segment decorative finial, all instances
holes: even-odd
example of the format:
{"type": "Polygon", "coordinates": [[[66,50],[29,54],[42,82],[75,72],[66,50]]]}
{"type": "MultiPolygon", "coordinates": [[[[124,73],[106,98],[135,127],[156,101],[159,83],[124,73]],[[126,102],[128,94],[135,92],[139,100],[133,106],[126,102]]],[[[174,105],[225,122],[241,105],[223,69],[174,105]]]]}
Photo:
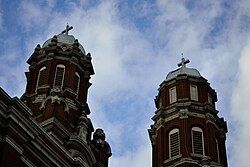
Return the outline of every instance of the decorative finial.
{"type": "Polygon", "coordinates": [[[93,139],[95,142],[95,143],[100,150],[101,147],[102,149],[105,143],[105,134],[103,130],[101,129],[96,129],[96,130],[93,135],[93,139]]]}
{"type": "Polygon", "coordinates": [[[77,39],[75,39],[73,45],[73,47],[78,48],[79,47],[79,43],[77,39]]]}
{"type": "Polygon", "coordinates": [[[51,40],[51,43],[49,43],[49,46],[53,46],[57,45],[58,42],[57,37],[58,36],[54,35],[51,40]]]}
{"type": "Polygon", "coordinates": [[[68,33],[72,28],[73,30],[73,26],[69,26],[67,23],[66,27],[67,28],[60,33],[62,34],[66,33],[64,34],[68,35],[68,33]]]}
{"type": "Polygon", "coordinates": [[[38,44],[35,49],[35,51],[40,51],[41,49],[41,48],[40,44],[38,44]]]}
{"type": "Polygon", "coordinates": [[[57,37],[58,36],[54,35],[51,40],[51,42],[57,43],[58,42],[57,37]]]}
{"type": "MultiPolygon", "coordinates": [[[[186,59],[182,57],[181,62],[177,64],[179,68],[180,67],[186,67],[186,64],[190,62],[187,58],[187,61],[186,59]]],[[[183,52],[181,55],[183,56],[183,52]]]]}

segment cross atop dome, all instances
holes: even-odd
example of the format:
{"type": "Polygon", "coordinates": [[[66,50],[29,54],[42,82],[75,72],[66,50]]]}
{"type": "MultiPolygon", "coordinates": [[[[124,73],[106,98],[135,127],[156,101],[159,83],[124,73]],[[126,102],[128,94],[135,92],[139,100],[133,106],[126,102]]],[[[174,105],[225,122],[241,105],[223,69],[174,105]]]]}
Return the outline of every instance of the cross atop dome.
{"type": "MultiPolygon", "coordinates": [[[[177,64],[179,68],[180,67],[186,67],[186,63],[187,64],[190,62],[188,58],[187,60],[184,58],[182,58],[180,63],[177,64]]],[[[183,55],[183,54],[182,53],[182,55],[183,55]]]]}
{"type": "Polygon", "coordinates": [[[68,34],[68,33],[72,28],[73,30],[73,26],[69,26],[67,23],[66,29],[61,32],[61,34],[64,34],[64,32],[67,36],[68,34]]]}

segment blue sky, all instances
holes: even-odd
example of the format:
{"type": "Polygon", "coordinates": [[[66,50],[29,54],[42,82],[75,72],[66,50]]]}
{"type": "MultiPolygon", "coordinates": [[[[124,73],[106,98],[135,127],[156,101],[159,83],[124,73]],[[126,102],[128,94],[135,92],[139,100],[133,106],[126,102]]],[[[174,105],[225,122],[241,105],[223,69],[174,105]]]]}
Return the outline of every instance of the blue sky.
{"type": "Polygon", "coordinates": [[[188,66],[198,69],[203,76],[207,78],[213,88],[217,91],[218,97],[217,108],[228,123],[229,131],[227,135],[227,147],[229,166],[236,166],[247,167],[250,162],[248,156],[250,152],[250,139],[249,124],[250,110],[248,106],[250,95],[250,66],[250,0],[159,0],[155,1],[139,0],[81,0],[77,1],[69,0],[46,0],[42,1],[30,0],[0,0],[0,86],[12,96],[20,97],[25,90],[25,77],[24,73],[28,68],[26,61],[38,43],[42,44],[49,38],[63,30],[67,23],[75,28],[69,33],[74,35],[84,47],[86,51],[92,54],[94,68],[96,73],[90,81],[94,84],[90,87],[88,102],[91,109],[91,118],[95,128],[100,127],[104,129],[112,148],[113,155],[110,161],[110,166],[151,167],[151,147],[147,132],[149,125],[153,123],[151,119],[155,111],[154,98],[157,94],[158,85],[164,80],[168,72],[177,68],[176,64],[181,60],[181,53],[192,62],[188,66]]]}

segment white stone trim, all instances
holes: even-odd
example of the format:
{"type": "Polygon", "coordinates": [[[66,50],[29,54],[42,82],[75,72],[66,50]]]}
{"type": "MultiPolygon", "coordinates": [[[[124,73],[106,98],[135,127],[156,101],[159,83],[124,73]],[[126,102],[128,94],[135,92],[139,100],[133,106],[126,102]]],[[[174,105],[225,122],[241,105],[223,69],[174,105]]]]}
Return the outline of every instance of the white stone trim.
{"type": "Polygon", "coordinates": [[[48,134],[49,134],[61,145],[63,145],[63,141],[60,139],[58,137],[53,131],[49,131],[48,134]]]}
{"type": "Polygon", "coordinates": [[[191,84],[190,87],[190,99],[196,101],[198,101],[198,89],[196,85],[191,84]]]}
{"type": "Polygon", "coordinates": [[[77,85],[78,83],[76,92],[77,94],[77,98],[78,96],[79,90],[81,78],[78,72],[75,72],[75,74],[79,79],[77,85]]]}
{"type": "Polygon", "coordinates": [[[5,141],[13,147],[18,153],[22,154],[24,150],[21,146],[16,143],[11,137],[7,136],[5,137],[5,141]]]}
{"type": "Polygon", "coordinates": [[[169,158],[173,158],[179,155],[180,155],[180,136],[179,129],[175,128],[170,131],[168,137],[169,141],[168,145],[169,143],[169,158]],[[171,141],[170,135],[174,134],[177,133],[178,133],[178,143],[179,151],[178,149],[179,154],[175,156],[172,157],[171,154],[171,146],[170,139],[171,141]]]}
{"type": "Polygon", "coordinates": [[[86,162],[85,163],[81,157],[74,157],[74,161],[76,161],[80,163],[85,167],[89,167],[89,166],[86,162]]]}
{"type": "MultiPolygon", "coordinates": [[[[168,166],[171,167],[176,167],[185,163],[193,164],[198,165],[199,165],[199,162],[196,160],[191,159],[193,158],[181,158],[181,160],[177,162],[176,162],[172,165],[168,166]]],[[[173,160],[171,159],[167,159],[169,160],[165,160],[164,163],[165,164],[173,160]]],[[[178,158],[180,158],[179,156],[178,158]]]]}
{"type": "MultiPolygon", "coordinates": [[[[7,119],[9,118],[10,123],[10,127],[9,128],[15,132],[21,139],[21,140],[25,142],[29,140],[29,144],[31,144],[32,148],[31,147],[27,147],[28,151],[29,151],[34,154],[34,156],[47,166],[50,166],[49,162],[47,161],[36,152],[34,152],[33,148],[33,146],[35,150],[41,150],[41,152],[38,152],[43,154],[43,150],[47,151],[46,158],[53,159],[57,162],[57,165],[62,166],[62,165],[66,166],[70,166],[69,165],[66,160],[62,159],[59,158],[61,157],[56,155],[58,154],[53,150],[49,146],[45,144],[43,139],[39,138],[39,134],[43,135],[45,138],[51,142],[51,145],[55,146],[59,152],[61,152],[65,154],[65,158],[70,161],[74,161],[74,159],[70,154],[66,148],[64,147],[56,141],[53,137],[48,134],[46,130],[39,125],[34,119],[34,118],[24,116],[23,114],[32,116],[32,112],[27,108],[25,104],[16,97],[12,99],[7,96],[3,98],[6,100],[11,100],[15,103],[13,104],[20,106],[20,110],[18,110],[13,106],[9,106],[7,110],[7,108],[1,108],[2,107],[0,104],[0,114],[7,119]],[[34,144],[34,142],[36,143],[38,144],[34,144]]],[[[18,152],[22,153],[22,147],[18,145],[9,137],[7,137],[7,142],[15,146],[14,148],[18,150],[18,152]]],[[[2,142],[6,141],[6,136],[2,138],[2,142]]],[[[96,161],[95,159],[91,159],[94,164],[96,161]]],[[[1,105],[2,100],[0,100],[1,105]]]]}
{"type": "Polygon", "coordinates": [[[79,64],[73,61],[70,60],[72,59],[70,58],[68,58],[64,56],[57,55],[52,58],[43,59],[37,63],[37,65],[41,64],[45,62],[53,59],[60,60],[61,60],[71,61],[71,62],[71,63],[75,65],[83,72],[85,71],[79,64]]]}
{"type": "Polygon", "coordinates": [[[12,100],[15,102],[25,110],[27,114],[28,113],[30,117],[31,115],[32,117],[33,113],[30,109],[30,108],[27,107],[18,97],[14,97],[12,100]]]}
{"type": "Polygon", "coordinates": [[[188,117],[189,112],[187,108],[183,109],[180,109],[179,114],[179,118],[182,119],[187,119],[188,117]]]}
{"type": "Polygon", "coordinates": [[[212,105],[213,105],[213,101],[212,96],[209,92],[208,95],[208,103],[212,105]]]}
{"type": "Polygon", "coordinates": [[[36,88],[35,92],[37,92],[39,80],[40,80],[41,71],[45,70],[46,68],[46,66],[42,66],[44,67],[41,67],[38,73],[37,79],[36,88]]]}
{"type": "Polygon", "coordinates": [[[177,97],[176,86],[172,87],[169,89],[169,103],[171,104],[177,101],[177,97]]]}
{"type": "Polygon", "coordinates": [[[164,123],[164,119],[162,118],[161,118],[156,121],[154,127],[155,125],[156,130],[157,130],[161,127],[162,127],[164,123]]]}
{"type": "MultiPolygon", "coordinates": [[[[30,129],[25,127],[27,127],[27,123],[23,122],[25,121],[20,121],[24,119],[23,115],[21,115],[12,105],[8,111],[9,112],[11,113],[6,117],[12,118],[11,119],[16,123],[27,133],[34,139],[35,137],[33,133],[29,130],[30,129]]],[[[12,128],[15,132],[15,128],[13,127],[12,128]]],[[[18,131],[17,134],[19,134],[18,131]]],[[[23,136],[21,135],[20,135],[21,137],[23,136]]]]}
{"type": "Polygon", "coordinates": [[[22,162],[23,162],[29,167],[36,167],[36,165],[35,165],[26,157],[22,155],[21,158],[22,162]]]}
{"type": "Polygon", "coordinates": [[[219,144],[217,139],[215,139],[216,144],[216,148],[217,156],[218,163],[220,163],[220,153],[219,144]]]}
{"type": "Polygon", "coordinates": [[[171,157],[163,162],[165,164],[169,162],[177,159],[182,157],[182,154],[179,154],[179,155],[171,157]]]}
{"type": "Polygon", "coordinates": [[[53,117],[51,118],[50,118],[40,123],[41,126],[46,129],[45,127],[50,124],[55,123],[64,133],[65,134],[68,136],[71,134],[67,131],[69,130],[66,130],[62,124],[54,117],[53,117]]]}
{"type": "Polygon", "coordinates": [[[223,167],[223,165],[219,163],[212,161],[214,162],[210,162],[210,166],[213,167],[223,167]]]}
{"type": "Polygon", "coordinates": [[[53,88],[54,86],[55,88],[55,83],[57,75],[57,72],[58,68],[63,68],[64,70],[63,69],[62,79],[60,87],[62,90],[63,86],[65,73],[65,66],[62,64],[58,64],[56,67],[54,78],[53,88]]]}
{"type": "Polygon", "coordinates": [[[35,98],[35,100],[31,103],[33,103],[44,102],[42,101],[46,98],[46,94],[38,94],[35,98]]]}
{"type": "Polygon", "coordinates": [[[78,109],[75,102],[73,102],[75,101],[69,98],[67,98],[64,100],[68,103],[68,107],[73,109],[76,110],[78,109]]]}
{"type": "Polygon", "coordinates": [[[55,152],[51,150],[47,147],[45,147],[43,146],[47,144],[43,143],[41,143],[41,141],[34,140],[30,142],[39,150],[49,159],[57,166],[62,166],[58,163],[60,162],[61,163],[67,163],[65,162],[66,161],[62,162],[64,160],[60,159],[59,161],[59,157],[61,157],[55,152]]]}
{"type": "Polygon", "coordinates": [[[78,138],[80,137],[71,136],[69,141],[75,141],[80,143],[85,149],[89,154],[90,156],[90,160],[91,158],[92,162],[96,162],[96,157],[95,159],[94,153],[93,155],[90,147],[90,145],[88,145],[82,140],[78,138]]]}

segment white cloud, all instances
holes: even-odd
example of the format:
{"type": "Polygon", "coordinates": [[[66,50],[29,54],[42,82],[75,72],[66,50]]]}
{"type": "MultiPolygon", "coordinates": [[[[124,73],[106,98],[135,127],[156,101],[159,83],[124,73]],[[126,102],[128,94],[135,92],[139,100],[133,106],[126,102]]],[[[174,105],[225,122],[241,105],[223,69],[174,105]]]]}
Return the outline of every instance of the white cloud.
{"type": "MultiPolygon", "coordinates": [[[[106,108],[106,105],[116,105],[117,111],[113,116],[119,117],[119,114],[130,116],[132,112],[139,112],[128,108],[128,111],[124,111],[118,107],[119,101],[127,101],[136,96],[142,97],[146,92],[136,91],[137,88],[143,89],[144,85],[148,86],[144,78],[139,78],[142,74],[151,72],[146,67],[150,62],[151,51],[149,42],[144,39],[137,30],[132,27],[123,24],[118,15],[117,7],[115,1],[103,1],[97,5],[93,6],[86,10],[83,10],[78,6],[71,4],[71,13],[66,16],[65,14],[54,10],[49,17],[47,14],[43,20],[47,20],[47,36],[50,37],[57,33],[58,28],[64,29],[66,22],[75,27],[70,34],[73,34],[85,48],[87,52],[91,52],[93,59],[93,63],[96,74],[91,80],[93,84],[90,89],[89,105],[92,110],[91,118],[95,128],[100,127],[104,129],[107,135],[107,139],[111,144],[113,155],[110,164],[120,164],[126,160],[130,160],[131,166],[140,166],[146,163],[145,159],[150,160],[151,151],[140,148],[145,146],[150,147],[149,140],[147,134],[147,127],[144,120],[138,122],[137,126],[130,125],[134,120],[128,117],[121,121],[115,120],[106,108]],[[138,140],[134,143],[128,142],[127,144],[123,143],[132,139],[126,133],[134,132],[133,137],[138,140]],[[139,159],[135,160],[135,154],[139,159]],[[133,158],[128,156],[133,154],[133,158]],[[137,146],[139,142],[141,145],[137,146]]],[[[42,10],[33,6],[27,5],[30,7],[25,9],[27,12],[35,13],[34,17],[28,18],[28,20],[33,20],[39,15],[42,10]]],[[[38,41],[41,39],[35,39],[32,36],[32,40],[38,41]]],[[[142,99],[146,100],[150,97],[144,98],[142,99]]],[[[30,45],[31,40],[27,41],[30,45]]],[[[148,122],[151,120],[148,118],[148,122]]],[[[153,104],[153,99],[151,99],[153,104]]]]}
{"type": "MultiPolygon", "coordinates": [[[[50,8],[54,7],[57,2],[57,0],[46,0],[48,5],[50,8]]],[[[59,3],[60,3],[60,2],[59,1],[59,3]]]]}
{"type": "Polygon", "coordinates": [[[2,19],[3,15],[0,7],[0,29],[1,31],[3,27],[2,23],[3,25],[3,17],[2,19]]]}
{"type": "Polygon", "coordinates": [[[41,2],[34,2],[31,0],[22,0],[20,6],[20,25],[26,30],[33,30],[35,26],[37,29],[41,29],[42,27],[47,26],[48,19],[51,17],[52,9],[55,4],[55,1],[51,0],[47,0],[47,2],[45,5],[41,2]]]}
{"type": "Polygon", "coordinates": [[[5,39],[2,43],[2,54],[0,57],[1,66],[0,67],[0,85],[12,96],[14,95],[21,96],[25,89],[24,84],[25,86],[25,76],[23,72],[25,69],[25,64],[20,56],[21,51],[20,51],[18,46],[19,44],[20,38],[18,39],[19,38],[10,37],[9,39],[5,39]],[[18,62],[23,62],[21,63],[18,62]]]}
{"type": "MultiPolygon", "coordinates": [[[[26,37],[25,44],[29,53],[26,58],[30,55],[38,41],[43,42],[54,35],[60,33],[67,23],[75,27],[70,34],[74,35],[88,52],[92,52],[93,64],[96,74],[91,80],[93,84],[89,91],[89,104],[92,112],[91,116],[94,126],[104,128],[108,140],[111,144],[113,155],[110,161],[111,167],[120,166],[130,166],[134,167],[151,166],[151,153],[149,139],[147,133],[147,128],[154,111],[153,99],[157,92],[158,85],[162,82],[169,71],[175,69],[182,53],[192,61],[189,66],[199,69],[203,76],[209,80],[219,94],[219,107],[223,116],[229,117],[230,101],[233,86],[236,82],[237,62],[246,37],[242,34],[248,31],[241,28],[249,24],[244,23],[241,16],[248,16],[249,2],[245,1],[238,3],[228,12],[220,1],[196,1],[196,4],[187,4],[188,1],[170,1],[159,0],[152,6],[146,3],[134,5],[133,11],[140,11],[139,18],[151,17],[152,26],[145,27],[145,32],[140,30],[128,18],[123,18],[118,9],[119,5],[117,1],[102,1],[89,7],[89,0],[79,1],[80,5],[70,1],[68,8],[69,14],[64,11],[54,9],[57,1],[47,0],[48,7],[43,6],[28,0],[21,2],[21,10],[23,14],[19,19],[25,28],[30,29],[39,27],[43,32],[35,36],[26,37]],[[224,21],[222,28],[215,20],[224,21]]],[[[239,62],[239,82],[233,97],[233,116],[240,125],[242,136],[239,141],[248,144],[249,134],[245,130],[248,124],[246,119],[247,114],[247,108],[243,108],[246,102],[235,98],[241,95],[247,99],[247,84],[249,71],[245,62],[249,62],[248,45],[246,45],[239,62]],[[241,110],[244,117],[240,117],[241,110]],[[242,87],[246,88],[243,93],[242,87]]],[[[9,63],[18,59],[20,45],[13,45],[16,40],[12,39],[9,43],[11,46],[0,60],[4,62],[0,71],[10,70],[11,80],[5,80],[9,75],[5,74],[0,75],[1,84],[8,89],[10,82],[23,82],[19,87],[23,86],[24,76],[21,69],[25,69],[23,64],[15,67],[9,63]]],[[[233,148],[238,157],[241,148],[248,156],[246,147],[242,145],[238,148],[233,148]]],[[[247,162],[242,154],[242,165],[247,162]]],[[[229,137],[229,144],[233,143],[229,137]]],[[[233,135],[229,128],[229,134],[233,135]]]]}
{"type": "Polygon", "coordinates": [[[113,167],[118,167],[116,166],[123,167],[129,167],[127,166],[134,167],[150,167],[152,166],[151,157],[151,147],[149,143],[147,144],[149,145],[140,147],[132,152],[128,152],[124,155],[120,157],[111,157],[110,160],[110,166],[113,167]]]}
{"type": "MultiPolygon", "coordinates": [[[[235,161],[237,164],[231,166],[242,166],[238,164],[239,160],[242,160],[242,165],[249,163],[246,156],[249,154],[247,145],[250,143],[245,141],[249,140],[249,133],[245,127],[249,127],[247,121],[237,120],[241,126],[231,122],[230,109],[230,103],[232,92],[237,80],[236,76],[238,64],[237,61],[239,59],[241,50],[246,40],[246,35],[250,33],[247,29],[249,26],[249,3],[245,1],[238,2],[230,8],[230,7],[225,8],[225,4],[218,1],[196,1],[200,3],[196,9],[188,10],[184,1],[157,1],[158,5],[161,10],[160,14],[156,17],[154,30],[156,32],[156,38],[162,46],[161,55],[167,56],[164,59],[176,62],[181,52],[184,52],[184,56],[191,59],[191,64],[189,66],[199,69],[203,76],[206,77],[218,93],[218,108],[220,112],[220,116],[226,117],[226,119],[229,123],[228,146],[229,163],[233,164],[235,161]],[[235,136],[241,136],[240,133],[236,134],[233,132],[234,128],[239,128],[239,130],[242,134],[240,147],[238,147],[239,143],[232,139],[235,136]],[[234,161],[232,157],[242,157],[234,161]],[[241,10],[239,6],[243,6],[245,7],[241,10]],[[224,22],[221,26],[218,22],[224,22]],[[238,148],[232,148],[232,144],[238,148]],[[245,155],[238,154],[240,151],[245,155]],[[236,153],[233,149],[239,150],[236,153]]],[[[234,109],[242,119],[246,119],[247,112],[242,115],[240,109],[234,109]]],[[[247,111],[247,103],[244,106],[244,100],[239,104],[247,111]]],[[[239,86],[247,97],[245,89],[246,85],[239,86]]],[[[170,63],[166,63],[168,66],[170,63]]]]}
{"type": "Polygon", "coordinates": [[[250,116],[250,109],[249,105],[250,93],[250,89],[249,85],[250,81],[250,70],[249,66],[250,58],[250,36],[249,39],[246,45],[243,49],[241,54],[241,58],[239,60],[238,83],[234,91],[232,98],[232,115],[236,124],[237,123],[238,125],[236,131],[232,133],[234,133],[233,154],[238,156],[233,157],[234,160],[232,166],[235,166],[248,167],[250,162],[249,158],[250,150],[250,135],[249,130],[250,124],[249,120],[250,116]]]}

